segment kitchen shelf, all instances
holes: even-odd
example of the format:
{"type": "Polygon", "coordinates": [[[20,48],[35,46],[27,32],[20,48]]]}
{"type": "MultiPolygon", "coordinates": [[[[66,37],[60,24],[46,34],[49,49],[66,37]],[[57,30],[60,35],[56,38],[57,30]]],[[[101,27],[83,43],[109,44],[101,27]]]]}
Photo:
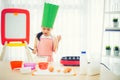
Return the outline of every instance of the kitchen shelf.
{"type": "Polygon", "coordinates": [[[109,27],[104,29],[106,30],[104,31],[120,31],[120,28],[116,28],[109,27]]]}
{"type": "Polygon", "coordinates": [[[120,11],[107,11],[104,13],[109,14],[120,14],[120,11]]]}
{"type": "Polygon", "coordinates": [[[102,57],[107,57],[111,58],[120,59],[120,56],[109,55],[105,55],[102,57]]]}
{"type": "Polygon", "coordinates": [[[104,11],[103,18],[103,28],[102,43],[102,48],[101,46],[102,54],[102,62],[106,67],[107,65],[107,67],[110,71],[116,75],[120,75],[120,54],[119,52],[119,56],[114,56],[113,50],[111,53],[111,55],[107,56],[109,55],[105,55],[106,53],[105,54],[106,50],[105,52],[105,46],[108,45],[114,46],[115,45],[120,47],[120,24],[119,26],[120,18],[120,8],[117,8],[120,7],[120,5],[118,5],[119,3],[114,0],[105,0],[104,3],[104,8],[103,13],[104,11]],[[114,18],[116,18],[119,20],[115,21],[118,23],[114,24],[114,18]],[[117,25],[117,27],[113,27],[116,25],[117,25]],[[109,32],[111,33],[106,33],[109,32]],[[117,3],[117,7],[116,6],[117,3]]]}

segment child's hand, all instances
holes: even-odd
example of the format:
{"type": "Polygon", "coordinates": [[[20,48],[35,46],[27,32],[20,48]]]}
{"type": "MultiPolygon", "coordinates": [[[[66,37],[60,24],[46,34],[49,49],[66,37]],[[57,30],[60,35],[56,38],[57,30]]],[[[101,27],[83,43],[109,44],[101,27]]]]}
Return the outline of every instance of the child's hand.
{"type": "Polygon", "coordinates": [[[56,51],[58,47],[59,41],[61,40],[61,36],[59,35],[55,37],[54,38],[53,40],[54,44],[53,51],[56,51]]]}
{"type": "Polygon", "coordinates": [[[58,42],[61,40],[61,35],[59,35],[57,36],[58,42]]]}
{"type": "Polygon", "coordinates": [[[35,49],[33,49],[32,53],[36,54],[37,50],[35,49]]]}

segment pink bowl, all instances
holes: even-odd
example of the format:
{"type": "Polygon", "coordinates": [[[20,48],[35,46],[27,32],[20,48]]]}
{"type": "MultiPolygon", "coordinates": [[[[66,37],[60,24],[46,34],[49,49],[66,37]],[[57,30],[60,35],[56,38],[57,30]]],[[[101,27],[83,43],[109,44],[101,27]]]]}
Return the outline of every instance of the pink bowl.
{"type": "Polygon", "coordinates": [[[31,70],[34,70],[36,66],[36,63],[24,63],[24,67],[31,67],[31,70]]]}

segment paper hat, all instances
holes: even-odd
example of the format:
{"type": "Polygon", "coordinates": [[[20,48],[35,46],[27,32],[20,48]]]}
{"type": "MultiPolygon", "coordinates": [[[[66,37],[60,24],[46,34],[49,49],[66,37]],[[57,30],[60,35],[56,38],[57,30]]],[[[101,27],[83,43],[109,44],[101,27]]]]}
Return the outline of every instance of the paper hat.
{"type": "Polygon", "coordinates": [[[44,5],[44,9],[42,21],[42,27],[51,28],[53,28],[53,26],[57,13],[59,6],[57,5],[52,4],[48,3],[45,3],[44,5]]]}

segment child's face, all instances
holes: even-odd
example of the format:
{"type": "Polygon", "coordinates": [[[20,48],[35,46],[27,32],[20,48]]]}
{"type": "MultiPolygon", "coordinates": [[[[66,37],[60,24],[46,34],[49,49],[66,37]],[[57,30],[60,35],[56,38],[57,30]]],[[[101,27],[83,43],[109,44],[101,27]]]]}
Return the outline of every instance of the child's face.
{"type": "Polygon", "coordinates": [[[49,28],[46,28],[42,27],[42,29],[43,35],[48,36],[51,34],[51,30],[53,29],[49,28]]]}

